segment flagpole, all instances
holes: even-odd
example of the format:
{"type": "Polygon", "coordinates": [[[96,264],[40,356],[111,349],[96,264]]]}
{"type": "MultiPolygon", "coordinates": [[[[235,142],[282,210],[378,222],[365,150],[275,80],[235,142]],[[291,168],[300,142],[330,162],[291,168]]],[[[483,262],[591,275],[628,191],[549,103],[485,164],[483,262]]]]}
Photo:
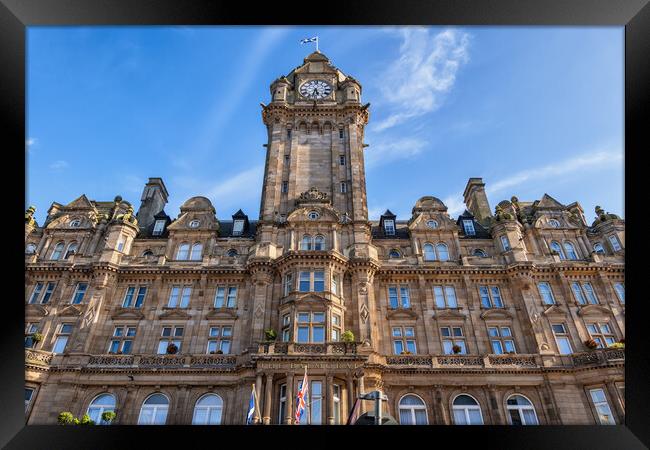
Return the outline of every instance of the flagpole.
{"type": "MultiPolygon", "coordinates": [[[[306,405],[307,407],[307,419],[308,425],[311,425],[311,390],[309,389],[309,385],[307,385],[307,391],[309,398],[309,403],[308,401],[306,405]]],[[[308,384],[307,371],[307,365],[305,365],[305,379],[308,384]]],[[[318,37],[316,37],[316,38],[317,52],[318,50],[318,37]]]]}
{"type": "Polygon", "coordinates": [[[316,36],[316,51],[319,52],[319,38],[320,37],[316,36]]]}

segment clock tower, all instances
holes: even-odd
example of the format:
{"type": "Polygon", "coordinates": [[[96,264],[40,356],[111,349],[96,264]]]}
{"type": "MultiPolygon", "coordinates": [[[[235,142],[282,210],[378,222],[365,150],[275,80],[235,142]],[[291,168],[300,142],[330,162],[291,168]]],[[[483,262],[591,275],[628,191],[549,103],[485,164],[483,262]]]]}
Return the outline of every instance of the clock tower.
{"type": "Polygon", "coordinates": [[[303,64],[271,84],[271,103],[263,106],[262,116],[268,131],[268,138],[264,180],[259,220],[263,223],[283,221],[298,207],[302,199],[309,196],[327,200],[332,208],[340,215],[351,221],[368,221],[363,150],[364,127],[368,119],[368,106],[360,104],[361,86],[354,78],[346,75],[331,64],[325,55],[317,51],[304,58],[303,64]]]}

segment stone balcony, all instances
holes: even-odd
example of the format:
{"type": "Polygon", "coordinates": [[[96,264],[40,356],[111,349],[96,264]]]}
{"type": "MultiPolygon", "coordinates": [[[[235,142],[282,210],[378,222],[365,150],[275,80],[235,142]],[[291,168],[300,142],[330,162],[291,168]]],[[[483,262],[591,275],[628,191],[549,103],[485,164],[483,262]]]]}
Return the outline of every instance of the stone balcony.
{"type": "Polygon", "coordinates": [[[319,343],[315,344],[311,343],[281,342],[271,342],[269,343],[259,343],[257,353],[259,355],[331,355],[335,356],[348,355],[356,355],[360,343],[354,342],[333,342],[319,343]]]}

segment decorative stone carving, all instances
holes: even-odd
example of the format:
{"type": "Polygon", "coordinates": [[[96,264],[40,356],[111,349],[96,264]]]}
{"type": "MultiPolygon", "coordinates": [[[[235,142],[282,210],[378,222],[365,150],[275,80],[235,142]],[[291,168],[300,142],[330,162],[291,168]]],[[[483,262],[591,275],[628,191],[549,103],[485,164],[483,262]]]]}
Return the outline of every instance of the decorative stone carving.
{"type": "Polygon", "coordinates": [[[301,193],[299,199],[296,200],[296,205],[304,203],[330,203],[329,195],[325,192],[319,191],[316,187],[312,187],[307,191],[301,193]]]}

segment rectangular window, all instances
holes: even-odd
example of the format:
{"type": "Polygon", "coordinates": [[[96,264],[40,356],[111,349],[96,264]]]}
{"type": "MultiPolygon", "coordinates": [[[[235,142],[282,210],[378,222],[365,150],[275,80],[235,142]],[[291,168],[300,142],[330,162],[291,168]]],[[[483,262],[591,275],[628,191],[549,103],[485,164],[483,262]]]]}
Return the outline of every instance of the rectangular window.
{"type": "Polygon", "coordinates": [[[156,236],[161,235],[164,229],[165,224],[165,220],[156,220],[154,226],[153,230],[152,235],[156,236]]]}
{"type": "Polygon", "coordinates": [[[291,129],[287,129],[287,138],[290,139],[292,135],[292,131],[291,129]]]}
{"type": "Polygon", "coordinates": [[[293,289],[293,275],[292,273],[288,273],[285,277],[284,284],[284,295],[287,296],[293,289]]]}
{"type": "Polygon", "coordinates": [[[438,308],[457,308],[457,303],[454,286],[435,286],[433,287],[436,306],[438,308]]]}
{"type": "Polygon", "coordinates": [[[284,421],[286,414],[287,393],[286,384],[282,384],[280,387],[279,411],[278,423],[282,424],[284,421]]]}
{"type": "Polygon", "coordinates": [[[390,219],[387,219],[383,221],[384,227],[384,231],[386,235],[395,235],[395,228],[394,221],[390,219]]]}
{"type": "Polygon", "coordinates": [[[339,129],[339,138],[342,139],[344,138],[344,131],[343,129],[339,129]]]}
{"type": "Polygon", "coordinates": [[[324,290],[324,272],[322,271],[315,271],[314,273],[313,271],[314,277],[314,292],[323,292],[324,290]]]}
{"type": "Polygon", "coordinates": [[[283,316],[282,323],[282,341],[287,343],[290,339],[291,335],[291,315],[287,314],[283,316]]]}
{"type": "Polygon", "coordinates": [[[38,324],[36,323],[27,323],[25,329],[25,348],[33,348],[36,343],[33,339],[33,334],[37,332],[38,332],[38,324]]]}
{"type": "Polygon", "coordinates": [[[392,330],[393,342],[393,346],[395,354],[409,353],[413,354],[417,353],[416,345],[415,332],[413,327],[393,327],[392,330]]]}
{"type": "Polygon", "coordinates": [[[325,314],[321,312],[316,312],[312,313],[298,313],[298,329],[297,343],[321,343],[325,342],[325,314]]]}
{"type": "Polygon", "coordinates": [[[232,234],[234,236],[238,236],[242,234],[243,233],[244,225],[244,220],[238,219],[239,220],[234,220],[232,234]]]}
{"type": "Polygon", "coordinates": [[[310,288],[310,272],[301,271],[299,277],[299,291],[302,292],[309,292],[310,288]]]}
{"type": "Polygon", "coordinates": [[[136,288],[134,286],[130,286],[129,288],[128,286],[123,302],[123,307],[131,307],[133,303],[133,299],[135,291],[136,288]]]}
{"type": "Polygon", "coordinates": [[[65,349],[67,343],[71,333],[73,329],[73,324],[61,324],[59,330],[56,337],[52,352],[55,353],[62,353],[65,349]]]}
{"type": "Polygon", "coordinates": [[[77,283],[77,285],[71,301],[72,304],[80,304],[83,300],[88,284],[86,283],[77,283]]]}
{"type": "Polygon", "coordinates": [[[342,167],[343,166],[346,164],[346,156],[344,155],[339,155],[339,163],[342,167]]]}
{"type": "Polygon", "coordinates": [[[147,288],[146,286],[140,286],[138,290],[138,293],[136,298],[135,307],[139,309],[142,305],[146,296],[147,288]]]}
{"type": "Polygon", "coordinates": [[[616,252],[616,251],[620,251],[622,248],[618,239],[617,236],[613,235],[608,236],[608,238],[613,250],[616,252]]]}
{"type": "MultiPolygon", "coordinates": [[[[299,423],[305,425],[307,424],[316,425],[322,425],[322,414],[323,402],[322,381],[311,381],[311,388],[307,393],[307,397],[306,402],[309,406],[302,415],[299,423]]],[[[301,379],[296,386],[296,391],[300,388],[301,379]]]]}
{"type": "Polygon", "coordinates": [[[338,295],[338,277],[334,275],[333,277],[332,275],[331,286],[331,292],[336,295],[338,295]]]}
{"type": "Polygon", "coordinates": [[[281,187],[281,193],[288,193],[288,183],[287,181],[283,181],[281,187]]]}
{"type": "Polygon", "coordinates": [[[479,292],[482,306],[486,308],[502,308],[504,307],[498,286],[479,286],[479,292]]]}
{"type": "Polygon", "coordinates": [[[347,186],[346,182],[341,182],[340,185],[340,192],[342,193],[346,193],[347,191],[347,186]]]}
{"type": "Polygon", "coordinates": [[[340,340],[341,332],[341,319],[340,315],[332,314],[332,325],[331,340],[335,342],[339,341],[340,340]]]}
{"type": "Polygon", "coordinates": [[[45,304],[48,303],[53,293],[56,286],[56,282],[48,282],[46,288],[46,289],[40,302],[41,304],[45,304]]]}
{"type": "Polygon", "coordinates": [[[29,408],[29,406],[33,397],[34,389],[32,388],[25,388],[25,398],[24,396],[25,404],[25,411],[26,413],[29,408]]]}
{"type": "Polygon", "coordinates": [[[182,326],[167,326],[162,328],[161,333],[161,338],[159,342],[158,347],[157,354],[164,354],[168,353],[168,349],[173,350],[170,347],[173,343],[176,347],[176,353],[180,353],[182,346],[182,340],[184,329],[182,326]]]}
{"type": "Polygon", "coordinates": [[[238,287],[232,286],[228,288],[227,305],[228,308],[233,308],[236,306],[237,288],[238,287]]]}
{"type": "Polygon", "coordinates": [[[616,341],[615,335],[613,333],[609,324],[605,323],[590,323],[586,325],[589,333],[592,339],[598,344],[598,348],[605,348],[615,343],[616,341]]]}
{"type": "Polygon", "coordinates": [[[390,307],[394,309],[399,307],[404,308],[410,308],[410,297],[409,290],[408,286],[404,285],[397,286],[389,286],[389,301],[390,307]]]}
{"type": "Polygon", "coordinates": [[[340,386],[336,384],[332,386],[333,392],[333,407],[334,425],[340,425],[341,421],[341,390],[340,386]]]}
{"type": "Polygon", "coordinates": [[[625,302],[625,293],[624,284],[622,283],[615,283],[614,285],[614,289],[618,298],[620,302],[624,304],[625,302]]]}
{"type": "Polygon", "coordinates": [[[571,345],[569,336],[566,328],[564,324],[552,324],[552,329],[560,354],[567,355],[573,353],[571,345]]]}
{"type": "Polygon", "coordinates": [[[28,302],[28,303],[32,304],[37,303],[37,301],[42,291],[44,283],[40,282],[36,283],[36,284],[28,302]]]}
{"type": "Polygon", "coordinates": [[[586,282],[581,284],[577,282],[572,282],[571,287],[577,302],[584,305],[588,303],[593,304],[598,304],[598,301],[594,291],[590,283],[586,282]]]}
{"type": "Polygon", "coordinates": [[[504,251],[508,251],[511,249],[509,241],[507,236],[504,235],[500,237],[500,238],[503,250],[504,251]]]}
{"type": "Polygon", "coordinates": [[[552,290],[548,282],[539,282],[538,285],[538,290],[544,304],[549,305],[555,304],[555,300],[553,296],[552,290]]]}
{"type": "Polygon", "coordinates": [[[599,388],[597,389],[593,389],[589,390],[592,401],[597,412],[599,421],[601,425],[615,425],[616,423],[608,403],[603,389],[599,388]]]}
{"type": "Polygon", "coordinates": [[[488,327],[488,333],[490,338],[492,349],[494,354],[512,353],[516,353],[515,346],[510,327],[498,327],[488,327]]]}
{"type": "Polygon", "coordinates": [[[398,300],[397,287],[389,287],[389,301],[390,307],[395,310],[398,306],[398,300]]]}
{"type": "Polygon", "coordinates": [[[174,285],[171,290],[168,305],[168,307],[173,308],[177,307],[184,308],[188,307],[191,294],[191,286],[180,286],[174,285]]]}
{"type": "Polygon", "coordinates": [[[130,354],[132,349],[133,340],[136,334],[136,327],[124,326],[116,326],[111,340],[109,346],[108,353],[115,353],[130,354]]]}
{"type": "Polygon", "coordinates": [[[467,354],[466,344],[463,332],[462,327],[452,326],[440,327],[440,332],[442,339],[444,354],[467,354]]]}
{"type": "Polygon", "coordinates": [[[216,353],[229,354],[231,349],[232,337],[232,326],[217,326],[209,328],[209,338],[207,348],[207,353],[212,354],[216,353]]]}
{"type": "Polygon", "coordinates": [[[474,225],[472,220],[463,220],[463,225],[465,234],[469,236],[474,236],[475,234],[475,230],[474,225]]]}

